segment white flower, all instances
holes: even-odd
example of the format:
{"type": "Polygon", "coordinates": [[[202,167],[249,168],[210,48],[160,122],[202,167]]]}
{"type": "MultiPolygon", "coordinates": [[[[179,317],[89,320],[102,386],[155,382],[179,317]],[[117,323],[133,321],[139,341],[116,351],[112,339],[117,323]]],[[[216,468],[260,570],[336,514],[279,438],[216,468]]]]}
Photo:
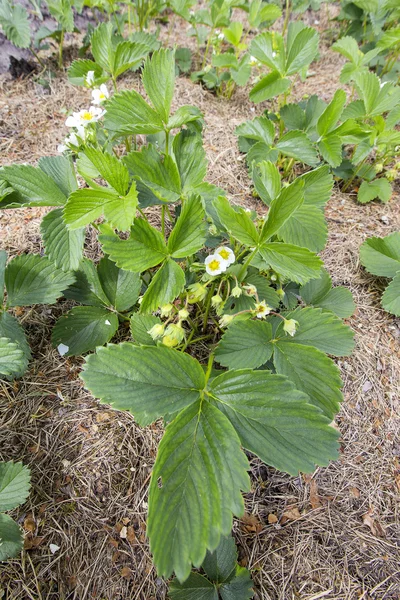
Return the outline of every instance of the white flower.
{"type": "Polygon", "coordinates": [[[248,63],[252,66],[256,66],[260,65],[260,63],[254,56],[250,56],[250,63],[248,63]]]}
{"type": "Polygon", "coordinates": [[[218,36],[217,36],[219,40],[223,40],[225,36],[224,35],[223,33],[219,33],[218,36]]]}
{"type": "Polygon", "coordinates": [[[82,110],[78,112],[74,112],[72,115],[68,117],[65,123],[66,127],[85,127],[90,123],[95,122],[101,118],[105,113],[105,111],[98,107],[90,106],[89,110],[82,110]]]}
{"type": "Polygon", "coordinates": [[[272,57],[275,58],[276,56],[276,52],[272,52],[272,57]]]}
{"type": "Polygon", "coordinates": [[[284,319],[284,323],[283,328],[286,333],[293,337],[295,335],[298,323],[296,320],[292,319],[286,320],[288,319],[284,319]]]}
{"type": "Polygon", "coordinates": [[[215,250],[214,254],[217,255],[224,260],[227,264],[229,266],[235,262],[235,255],[233,251],[228,247],[220,247],[215,250]]]}
{"type": "Polygon", "coordinates": [[[87,72],[86,77],[86,83],[90,86],[94,84],[95,78],[95,74],[93,70],[91,70],[87,72]]]}
{"type": "Polygon", "coordinates": [[[226,271],[228,264],[221,256],[216,254],[213,254],[208,256],[205,260],[206,272],[210,275],[215,276],[220,274],[226,271]]]}
{"type": "Polygon", "coordinates": [[[256,317],[260,319],[264,318],[270,313],[272,309],[268,306],[264,300],[256,304],[255,307],[256,317]]]}
{"type": "Polygon", "coordinates": [[[109,93],[106,85],[105,84],[101,84],[100,88],[96,88],[92,90],[92,100],[93,104],[98,105],[102,104],[104,102],[109,98],[109,93]]]}
{"type": "Polygon", "coordinates": [[[57,146],[57,150],[59,153],[63,153],[67,148],[68,147],[64,144],[60,144],[57,146]]]}

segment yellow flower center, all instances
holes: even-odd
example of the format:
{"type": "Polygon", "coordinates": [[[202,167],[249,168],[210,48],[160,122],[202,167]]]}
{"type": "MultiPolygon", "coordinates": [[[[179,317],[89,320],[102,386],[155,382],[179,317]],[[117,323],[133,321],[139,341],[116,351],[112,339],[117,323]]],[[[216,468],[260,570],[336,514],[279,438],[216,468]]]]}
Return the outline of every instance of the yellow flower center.
{"type": "Polygon", "coordinates": [[[230,255],[229,252],[225,249],[222,249],[219,253],[221,257],[225,260],[229,260],[228,259],[230,255]]]}
{"type": "Polygon", "coordinates": [[[89,111],[87,111],[82,114],[82,119],[88,121],[92,120],[93,116],[89,111]]]}
{"type": "Polygon", "coordinates": [[[209,265],[208,265],[211,271],[215,271],[219,269],[220,267],[220,262],[218,260],[214,259],[215,260],[210,261],[209,265]]]}
{"type": "Polygon", "coordinates": [[[258,305],[256,308],[257,312],[259,313],[263,313],[266,309],[263,305],[258,305]]]}

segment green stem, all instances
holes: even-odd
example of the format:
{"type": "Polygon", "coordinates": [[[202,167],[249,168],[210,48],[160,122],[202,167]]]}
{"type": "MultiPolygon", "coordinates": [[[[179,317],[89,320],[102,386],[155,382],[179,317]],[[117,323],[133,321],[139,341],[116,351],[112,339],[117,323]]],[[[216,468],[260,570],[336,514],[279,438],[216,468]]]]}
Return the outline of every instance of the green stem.
{"type": "Polygon", "coordinates": [[[165,156],[169,156],[169,140],[170,132],[169,130],[165,130],[165,156]]]}
{"type": "Polygon", "coordinates": [[[285,18],[282,30],[282,35],[284,36],[287,30],[288,25],[291,11],[290,8],[290,0],[286,0],[286,7],[285,14],[285,18]]]}
{"type": "Polygon", "coordinates": [[[205,379],[206,385],[208,381],[211,373],[214,360],[214,352],[212,352],[209,357],[207,368],[205,375],[205,379]]]}
{"type": "Polygon", "coordinates": [[[215,288],[215,283],[213,283],[210,287],[206,301],[205,312],[203,322],[203,333],[205,333],[207,328],[208,319],[211,303],[211,299],[213,295],[215,288]]]}
{"type": "Polygon", "coordinates": [[[202,63],[201,70],[204,70],[206,63],[207,58],[210,45],[212,36],[214,32],[214,28],[212,28],[207,41],[205,52],[202,63]]]}
{"type": "Polygon", "coordinates": [[[64,29],[62,29],[61,32],[59,46],[59,52],[58,65],[61,70],[63,66],[63,51],[64,33],[64,29]]]}
{"type": "Polygon", "coordinates": [[[237,276],[237,279],[241,282],[251,261],[257,252],[259,248],[255,248],[249,255],[243,265],[240,271],[237,276]]]}
{"type": "Polygon", "coordinates": [[[353,174],[350,178],[344,185],[342,189],[343,194],[345,192],[346,192],[355,179],[360,170],[365,163],[366,161],[366,157],[356,168],[353,174]]]}
{"type": "Polygon", "coordinates": [[[166,212],[165,209],[165,205],[162,205],[162,214],[161,218],[162,220],[161,224],[162,228],[162,235],[165,240],[165,216],[166,212]]]}

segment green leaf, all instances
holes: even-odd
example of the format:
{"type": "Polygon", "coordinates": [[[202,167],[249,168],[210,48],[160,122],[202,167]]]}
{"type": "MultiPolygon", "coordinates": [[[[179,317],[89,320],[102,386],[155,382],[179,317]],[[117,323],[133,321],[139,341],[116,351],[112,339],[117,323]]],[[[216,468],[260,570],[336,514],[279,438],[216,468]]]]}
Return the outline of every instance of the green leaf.
{"type": "Polygon", "coordinates": [[[381,85],[381,81],[377,75],[370,71],[365,71],[355,76],[355,82],[359,93],[364,103],[366,114],[371,117],[379,115],[392,109],[397,105],[400,99],[400,89],[390,82],[386,82],[381,85]]]}
{"type": "Polygon", "coordinates": [[[248,600],[254,597],[253,585],[249,571],[245,568],[238,565],[237,564],[234,577],[229,581],[222,584],[220,590],[221,600],[248,600]]]}
{"type": "Polygon", "coordinates": [[[130,323],[130,327],[133,339],[138,343],[144,345],[156,345],[155,340],[147,333],[153,326],[157,324],[161,324],[161,321],[159,317],[152,315],[146,315],[135,313],[131,316],[130,323]]]}
{"type": "Polygon", "coordinates": [[[218,217],[231,236],[247,246],[257,246],[259,239],[259,235],[255,226],[249,215],[245,211],[243,208],[238,207],[238,211],[234,209],[229,202],[226,197],[220,196],[213,203],[218,215],[218,217]]]}
{"type": "Polygon", "coordinates": [[[160,201],[164,202],[178,202],[181,192],[181,181],[177,165],[171,156],[166,156],[162,157],[152,145],[141,148],[141,151],[133,151],[124,158],[125,163],[134,177],[143,182],[160,201]]]}
{"type": "Polygon", "coordinates": [[[252,176],[255,188],[261,199],[268,205],[278,196],[281,190],[281,178],[278,167],[270,161],[264,161],[253,167],[252,176]]]}
{"type": "Polygon", "coordinates": [[[383,277],[393,278],[400,269],[400,232],[395,232],[383,238],[375,237],[370,238],[365,241],[360,248],[360,258],[361,264],[371,273],[383,277]]]}
{"type": "Polygon", "coordinates": [[[285,72],[286,75],[292,75],[297,73],[302,69],[310,65],[310,64],[315,58],[318,52],[319,35],[316,30],[310,27],[303,27],[295,36],[291,44],[290,41],[290,29],[294,27],[292,22],[289,27],[287,46],[287,50],[288,52],[286,61],[285,72]]]}
{"type": "Polygon", "coordinates": [[[172,600],[219,600],[218,592],[214,585],[199,573],[191,572],[187,580],[181,583],[176,578],[172,580],[169,588],[168,597],[172,600]]]}
{"type": "Polygon", "coordinates": [[[212,55],[211,65],[218,68],[229,68],[238,66],[238,61],[236,55],[232,52],[227,52],[216,55],[212,55]]]}
{"type": "Polygon", "coordinates": [[[388,286],[383,294],[381,303],[383,308],[387,311],[396,316],[400,316],[400,272],[398,272],[388,286]]]}
{"type": "Polygon", "coordinates": [[[140,273],[160,263],[167,257],[168,253],[163,237],[159,231],[153,227],[145,219],[137,218],[131,230],[130,237],[125,240],[121,239],[116,235],[99,234],[99,240],[102,246],[103,252],[109,256],[110,260],[116,263],[119,268],[138,273],[140,273]]]}
{"type": "Polygon", "coordinates": [[[247,138],[245,139],[263,142],[268,145],[272,145],[275,135],[275,131],[273,123],[267,117],[261,116],[249,121],[247,121],[236,127],[235,132],[236,136],[247,138]]]}
{"type": "Polygon", "coordinates": [[[59,206],[64,205],[66,201],[66,197],[51,177],[44,172],[39,168],[28,165],[14,165],[3,167],[1,173],[2,178],[8,182],[12,188],[21,194],[25,205],[30,206],[59,206]]]}
{"type": "Polygon", "coordinates": [[[291,217],[303,203],[304,199],[303,187],[305,182],[297,180],[280,192],[279,196],[272,200],[268,214],[260,234],[260,242],[264,242],[271,238],[291,217]]]}
{"type": "Polygon", "coordinates": [[[31,41],[31,36],[29,18],[26,8],[20,4],[12,4],[8,0],[4,0],[0,5],[0,24],[7,38],[14,45],[20,48],[29,48],[31,41]]]}
{"type": "Polygon", "coordinates": [[[52,343],[55,348],[60,344],[67,346],[66,356],[80,355],[93,350],[98,346],[102,346],[110,340],[116,332],[119,324],[117,315],[104,308],[100,308],[91,306],[80,306],[72,309],[67,314],[60,317],[57,322],[52,331],[52,343]]]}
{"type": "Polygon", "coordinates": [[[357,42],[353,37],[349,36],[345,36],[336,41],[332,46],[332,50],[338,52],[350,61],[353,62],[358,62],[360,57],[362,56],[362,52],[359,49],[357,42]]]}
{"type": "Polygon", "coordinates": [[[115,345],[111,344],[97,349],[96,353],[86,357],[83,372],[81,376],[87,388],[104,403],[109,404],[119,410],[129,410],[141,426],[147,426],[157,419],[174,413],[196,402],[205,383],[204,373],[199,363],[189,355],[165,347],[136,346],[128,342],[115,345]]]}
{"type": "Polygon", "coordinates": [[[179,107],[176,112],[169,118],[166,130],[170,131],[170,130],[175,128],[179,128],[186,124],[197,121],[201,120],[203,116],[201,112],[197,107],[189,105],[179,107]]]}
{"type": "Polygon", "coordinates": [[[104,125],[106,129],[117,135],[153,134],[163,130],[163,124],[161,119],[157,112],[149,106],[139,93],[134,90],[131,90],[113,95],[111,99],[107,102],[107,110],[104,119],[104,125]]]}
{"type": "Polygon", "coordinates": [[[319,118],[317,124],[317,131],[320,136],[325,136],[331,132],[335,127],[340,118],[343,111],[344,106],[346,102],[346,94],[344,90],[338,89],[335,93],[332,100],[328,105],[324,111],[319,118]]]}
{"type": "Polygon", "coordinates": [[[263,370],[257,371],[242,369],[223,373],[213,380],[210,387],[210,393],[215,403],[231,422],[238,434],[243,447],[257,455],[266,463],[280,470],[296,475],[300,472],[313,472],[316,464],[327,465],[330,460],[337,458],[337,432],[329,426],[329,419],[316,408],[309,404],[307,396],[296,388],[286,377],[275,375],[263,370]]]}
{"type": "Polygon", "coordinates": [[[194,195],[184,201],[182,210],[170,235],[168,241],[168,251],[173,258],[184,258],[192,255],[199,251],[203,246],[207,235],[207,228],[205,220],[205,213],[201,199],[198,195],[194,195]]]}
{"type": "Polygon", "coordinates": [[[175,58],[174,51],[169,49],[160,49],[152,54],[152,58],[147,58],[142,75],[142,81],[146,91],[153,105],[164,124],[168,122],[171,105],[174,93],[175,79],[175,58]]]}
{"type": "Polygon", "coordinates": [[[216,350],[216,361],[225,367],[230,369],[249,368],[257,368],[263,365],[269,360],[273,353],[272,334],[272,328],[270,323],[251,320],[232,322],[221,339],[216,350]]]}
{"type": "Polygon", "coordinates": [[[23,537],[21,528],[7,515],[0,513],[0,562],[15,556],[23,549],[23,537]]]}
{"type": "Polygon", "coordinates": [[[97,269],[99,280],[104,291],[112,306],[119,312],[127,311],[135,305],[139,296],[141,288],[141,283],[140,276],[136,273],[118,268],[113,262],[104,256],[100,261],[97,269]]]}
{"type": "Polygon", "coordinates": [[[323,211],[316,206],[302,204],[293,214],[278,231],[278,235],[284,242],[296,245],[310,250],[314,252],[320,252],[326,245],[328,234],[328,230],[323,211]]]}
{"type": "Polygon", "coordinates": [[[67,197],[74,191],[78,189],[78,185],[72,160],[63,156],[47,156],[39,159],[38,163],[38,167],[55,182],[63,194],[67,197]]]}
{"type": "Polygon", "coordinates": [[[47,214],[42,220],[40,227],[46,254],[48,257],[56,266],[64,271],[76,270],[83,256],[83,247],[85,236],[85,229],[83,228],[72,230],[68,229],[63,218],[63,214],[62,209],[54,209],[47,214]]]}
{"type": "Polygon", "coordinates": [[[324,159],[331,167],[336,168],[341,164],[342,160],[342,141],[339,136],[334,134],[330,134],[321,139],[318,143],[318,148],[321,154],[324,159]]]}
{"type": "Polygon", "coordinates": [[[250,78],[251,74],[251,70],[250,59],[248,54],[244,54],[240,60],[237,67],[232,67],[230,71],[231,76],[233,81],[239,86],[245,86],[250,78]]]}
{"type": "Polygon", "coordinates": [[[241,492],[249,490],[248,462],[240,447],[240,441],[228,419],[216,408],[206,401],[200,399],[180,413],[167,427],[160,445],[150,484],[149,499],[148,534],[150,546],[159,575],[167,577],[174,571],[181,582],[188,578],[192,563],[198,568],[203,561],[207,549],[214,550],[218,545],[221,536],[230,533],[232,525],[232,515],[242,515],[244,507],[241,492]]]}
{"type": "Polygon", "coordinates": [[[262,63],[268,66],[272,71],[276,71],[280,74],[284,75],[285,51],[284,42],[282,36],[276,32],[266,32],[256,36],[252,41],[250,47],[250,54],[262,63]]]}
{"type": "Polygon", "coordinates": [[[118,77],[129,69],[137,70],[142,64],[149,51],[148,45],[137,43],[133,43],[129,41],[124,41],[117,44],[113,58],[112,73],[115,78],[118,77]]]}
{"type": "Polygon", "coordinates": [[[305,197],[304,201],[304,205],[313,205],[317,207],[323,207],[330,198],[333,186],[333,177],[328,166],[325,165],[304,174],[299,178],[304,181],[304,193],[305,197]]]}
{"type": "Polygon", "coordinates": [[[95,59],[96,63],[108,72],[111,73],[112,69],[113,53],[114,53],[113,49],[112,40],[113,28],[111,22],[107,23],[100,23],[93,32],[91,38],[91,51],[95,59]]]}
{"type": "Polygon", "coordinates": [[[340,286],[333,288],[330,276],[326,270],[322,268],[320,278],[311,280],[306,284],[300,288],[300,294],[305,303],[321,308],[325,310],[331,311],[341,318],[348,318],[355,312],[355,304],[353,300],[351,292],[347,288],[340,286]]]}
{"type": "Polygon", "coordinates": [[[201,135],[185,129],[175,136],[173,142],[173,149],[179,173],[182,190],[184,194],[191,192],[199,185],[201,185],[206,176],[207,168],[207,163],[201,135]]]}
{"type": "Polygon", "coordinates": [[[8,306],[27,306],[35,304],[50,304],[55,302],[62,294],[65,289],[76,280],[72,273],[66,273],[55,267],[54,263],[45,257],[37,255],[29,255],[27,254],[18,256],[11,260],[6,267],[5,277],[5,281],[8,297],[8,306]]]}
{"type": "Polygon", "coordinates": [[[129,182],[129,172],[125,165],[116,156],[106,153],[104,153],[98,149],[89,147],[85,149],[84,153],[99,173],[102,178],[113,187],[118,194],[123,195],[127,193],[129,182]]]}
{"type": "Polygon", "coordinates": [[[310,402],[322,410],[324,414],[331,419],[338,412],[342,398],[341,390],[342,384],[338,367],[321,351],[314,347],[301,344],[284,342],[280,340],[275,346],[274,355],[274,362],[277,373],[284,375],[293,382],[297,389],[306,393],[310,397],[310,402]]]}
{"type": "Polygon", "coordinates": [[[231,535],[227,537],[221,537],[221,540],[217,548],[212,553],[208,551],[202,564],[202,568],[212,582],[219,583],[223,582],[229,579],[236,567],[237,555],[237,551],[235,541],[231,535]]]}
{"type": "Polygon", "coordinates": [[[64,292],[65,297],[76,301],[82,304],[101,307],[110,305],[110,301],[104,292],[95,265],[91,260],[84,258],[81,262],[78,270],[73,273],[76,278],[74,283],[67,288],[64,292]]]}
{"type": "Polygon", "coordinates": [[[69,197],[63,212],[64,220],[69,229],[73,230],[81,228],[89,224],[97,219],[105,212],[105,208],[108,203],[114,203],[119,201],[119,196],[114,190],[107,188],[93,189],[87,188],[83,188],[72,193],[69,197]]]}
{"type": "Polygon", "coordinates": [[[11,510],[17,507],[25,502],[29,494],[30,486],[30,470],[20,462],[15,463],[11,461],[7,462],[0,462],[0,511],[3,512],[11,510]]]}
{"type": "Polygon", "coordinates": [[[297,329],[293,337],[286,336],[283,329],[283,324],[279,325],[275,333],[275,338],[280,340],[283,343],[296,343],[313,346],[326,353],[338,357],[351,355],[354,348],[354,335],[353,331],[331,312],[325,311],[320,308],[304,307],[306,308],[298,307],[293,311],[285,315],[285,319],[295,319],[298,324],[297,329]]]}
{"type": "Polygon", "coordinates": [[[289,279],[298,283],[303,284],[309,280],[318,276],[322,263],[320,258],[306,248],[302,248],[289,244],[277,242],[265,243],[258,251],[264,261],[274,270],[281,275],[289,279]]]}
{"type": "Polygon", "coordinates": [[[27,370],[28,362],[23,351],[18,344],[13,342],[8,338],[0,337],[0,374],[8,377],[22,374],[27,370]]]}
{"type": "Polygon", "coordinates": [[[31,360],[31,353],[24,329],[22,327],[16,317],[5,311],[0,313],[0,337],[9,339],[12,343],[16,343],[23,353],[26,360],[23,370],[19,371],[14,370],[14,375],[17,377],[22,376],[27,366],[27,361],[31,360]]]}
{"type": "Polygon", "coordinates": [[[143,297],[140,307],[140,312],[145,314],[153,312],[163,305],[172,302],[183,290],[185,283],[185,275],[181,267],[171,259],[167,259],[154,276],[147,290],[143,297]]]}
{"type": "Polygon", "coordinates": [[[68,69],[68,79],[71,84],[75,85],[82,86],[86,85],[86,78],[89,71],[94,71],[94,81],[97,85],[103,83],[109,79],[109,75],[103,76],[103,71],[102,67],[95,62],[91,60],[87,59],[79,59],[73,61],[68,69]]]}
{"type": "Polygon", "coordinates": [[[287,156],[297,159],[309,165],[314,166],[319,163],[315,149],[308,137],[304,132],[293,130],[283,135],[276,144],[276,147],[279,151],[287,156]]]}
{"type": "Polygon", "coordinates": [[[392,193],[392,188],[390,183],[386,178],[382,177],[383,178],[376,179],[372,181],[363,181],[360,186],[359,191],[358,189],[357,199],[360,203],[364,204],[378,197],[382,202],[386,203],[390,200],[392,193]]]}
{"type": "Polygon", "coordinates": [[[291,83],[290,79],[284,77],[277,71],[273,71],[256,83],[250,91],[249,97],[252,102],[259,103],[268,100],[286,92],[290,87],[291,83]]]}

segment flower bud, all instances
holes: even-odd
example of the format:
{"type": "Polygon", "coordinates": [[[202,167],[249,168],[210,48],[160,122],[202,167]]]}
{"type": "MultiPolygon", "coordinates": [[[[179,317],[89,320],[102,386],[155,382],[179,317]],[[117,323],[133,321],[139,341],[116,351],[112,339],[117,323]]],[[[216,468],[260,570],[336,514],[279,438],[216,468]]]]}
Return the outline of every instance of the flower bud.
{"type": "Polygon", "coordinates": [[[232,289],[231,294],[233,297],[238,298],[242,295],[243,291],[241,287],[238,285],[237,285],[232,289]]]}
{"type": "Polygon", "coordinates": [[[293,337],[295,335],[298,323],[296,320],[292,319],[286,320],[288,319],[284,319],[284,323],[283,328],[285,332],[286,333],[293,337]]]}
{"type": "Polygon", "coordinates": [[[186,321],[189,315],[189,311],[185,308],[184,308],[180,310],[179,309],[178,316],[181,321],[186,321]]]}
{"type": "Polygon", "coordinates": [[[183,340],[185,336],[185,332],[183,328],[180,324],[169,324],[165,332],[165,337],[168,337],[174,339],[179,343],[183,340]]]}
{"type": "Polygon", "coordinates": [[[173,310],[173,305],[169,303],[160,307],[160,313],[162,317],[169,317],[171,314],[173,310]]]}
{"type": "Polygon", "coordinates": [[[154,340],[158,339],[164,335],[165,328],[163,324],[155,324],[151,329],[146,332],[152,337],[153,341],[154,340]]]}
{"type": "Polygon", "coordinates": [[[234,315],[232,315],[224,314],[221,318],[219,322],[219,323],[221,327],[225,327],[230,324],[233,320],[234,319],[234,315]]]}
{"type": "Polygon", "coordinates": [[[169,347],[173,347],[177,346],[179,342],[175,339],[168,335],[165,335],[162,340],[162,342],[165,346],[169,347]]]}
{"type": "Polygon", "coordinates": [[[211,303],[213,307],[218,307],[223,301],[222,297],[219,294],[215,294],[211,299],[211,303]]]}
{"type": "Polygon", "coordinates": [[[207,287],[203,285],[200,283],[196,283],[189,286],[190,294],[189,292],[188,301],[190,303],[195,303],[200,301],[204,299],[207,293],[207,287]]]}
{"type": "Polygon", "coordinates": [[[251,296],[256,296],[257,294],[257,288],[253,285],[247,285],[243,286],[243,288],[245,291],[246,295],[251,296]]]}

